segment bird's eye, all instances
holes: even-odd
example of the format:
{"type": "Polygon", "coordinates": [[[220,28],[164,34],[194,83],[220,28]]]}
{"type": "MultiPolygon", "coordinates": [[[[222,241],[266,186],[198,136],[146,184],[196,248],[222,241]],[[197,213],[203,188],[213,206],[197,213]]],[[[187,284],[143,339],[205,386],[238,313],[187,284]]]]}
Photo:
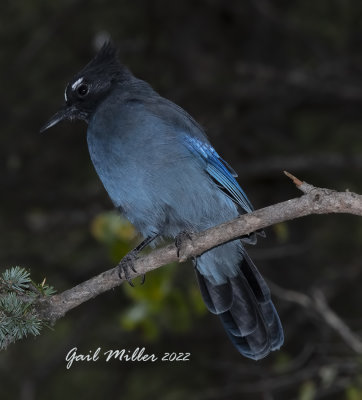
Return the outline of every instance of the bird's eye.
{"type": "Polygon", "coordinates": [[[88,94],[89,90],[89,88],[87,84],[84,83],[80,85],[77,88],[77,92],[78,96],[82,98],[86,96],[88,94]]]}

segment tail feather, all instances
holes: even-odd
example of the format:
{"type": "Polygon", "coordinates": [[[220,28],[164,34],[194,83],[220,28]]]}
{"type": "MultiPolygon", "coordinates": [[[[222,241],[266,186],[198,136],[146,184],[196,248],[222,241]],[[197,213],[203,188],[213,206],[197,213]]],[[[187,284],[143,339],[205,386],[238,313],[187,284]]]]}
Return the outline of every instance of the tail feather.
{"type": "Polygon", "coordinates": [[[252,333],[257,329],[259,321],[258,313],[254,306],[254,302],[253,295],[250,290],[247,283],[243,277],[237,277],[235,278],[230,278],[233,298],[233,304],[226,312],[230,314],[235,325],[235,329],[232,330],[236,336],[247,336],[252,333]],[[240,290],[240,287],[245,287],[245,290],[240,290]]]}
{"type": "Polygon", "coordinates": [[[230,278],[223,284],[217,285],[209,280],[196,269],[199,284],[203,299],[208,309],[213,313],[218,315],[231,341],[241,354],[255,360],[265,357],[269,352],[280,348],[284,340],[283,331],[279,317],[271,300],[270,292],[267,285],[247,253],[243,249],[242,258],[239,266],[240,272],[237,276],[230,278]]]}
{"type": "Polygon", "coordinates": [[[233,300],[233,291],[232,293],[230,282],[226,282],[225,284],[218,285],[214,285],[202,276],[198,270],[196,269],[197,276],[200,289],[205,303],[209,311],[214,314],[219,314],[229,310],[232,304],[233,300]]]}

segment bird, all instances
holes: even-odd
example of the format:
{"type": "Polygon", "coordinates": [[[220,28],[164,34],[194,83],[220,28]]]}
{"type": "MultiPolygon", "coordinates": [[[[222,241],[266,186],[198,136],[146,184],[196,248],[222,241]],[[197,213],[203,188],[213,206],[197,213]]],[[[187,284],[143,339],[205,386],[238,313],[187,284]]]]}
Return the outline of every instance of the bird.
{"type": "MultiPolygon", "coordinates": [[[[134,269],[132,262],[143,248],[164,238],[174,239],[178,247],[186,237],[191,238],[193,234],[254,211],[253,206],[236,180],[237,174],[212,146],[203,128],[182,108],[159,94],[146,82],[136,77],[119,59],[117,47],[108,40],[86,66],[69,81],[64,91],[65,105],[41,128],[42,132],[64,120],[84,120],[87,124],[87,141],[91,160],[100,179],[115,207],[129,220],[145,239],[142,243],[120,262],[120,271],[129,281],[129,267],[134,269]]],[[[256,244],[256,232],[208,250],[192,260],[203,300],[208,310],[219,317],[224,328],[231,341],[240,354],[254,360],[262,359],[271,352],[280,348],[284,340],[283,328],[272,300],[269,288],[245,249],[244,243],[256,244]]]]}

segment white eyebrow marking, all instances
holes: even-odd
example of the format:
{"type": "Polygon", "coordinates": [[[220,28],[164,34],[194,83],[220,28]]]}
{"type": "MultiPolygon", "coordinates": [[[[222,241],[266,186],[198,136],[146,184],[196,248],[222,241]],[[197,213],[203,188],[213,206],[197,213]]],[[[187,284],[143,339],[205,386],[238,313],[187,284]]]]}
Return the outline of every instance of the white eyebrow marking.
{"type": "Polygon", "coordinates": [[[74,90],[82,83],[83,79],[83,77],[80,78],[72,84],[72,90],[74,90]]]}
{"type": "Polygon", "coordinates": [[[69,85],[67,85],[64,92],[64,96],[66,103],[68,101],[67,94],[66,93],[69,85]]]}

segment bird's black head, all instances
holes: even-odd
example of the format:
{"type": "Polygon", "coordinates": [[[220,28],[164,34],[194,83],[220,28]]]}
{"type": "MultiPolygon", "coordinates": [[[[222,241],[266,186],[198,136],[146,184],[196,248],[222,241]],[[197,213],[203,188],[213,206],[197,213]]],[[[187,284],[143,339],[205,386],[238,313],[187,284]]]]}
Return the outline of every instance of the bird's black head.
{"type": "Polygon", "coordinates": [[[106,42],[96,56],[77,74],[73,78],[66,87],[64,95],[65,99],[65,106],[59,111],[42,127],[41,132],[55,125],[59,122],[66,119],[72,120],[77,119],[88,121],[100,102],[109,94],[116,83],[121,81],[129,76],[129,71],[119,62],[116,49],[110,42],[106,42]]]}

